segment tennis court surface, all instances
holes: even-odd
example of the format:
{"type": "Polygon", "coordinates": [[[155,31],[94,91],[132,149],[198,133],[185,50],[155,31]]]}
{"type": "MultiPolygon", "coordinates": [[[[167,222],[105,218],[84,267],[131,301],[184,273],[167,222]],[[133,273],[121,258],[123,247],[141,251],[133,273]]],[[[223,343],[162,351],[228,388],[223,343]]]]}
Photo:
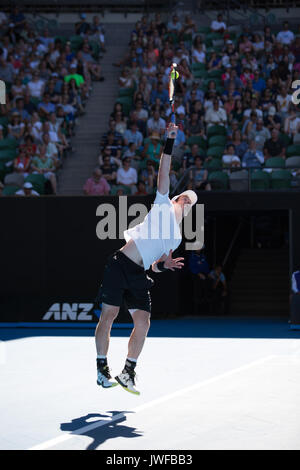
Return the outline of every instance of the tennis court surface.
{"type": "MultiPolygon", "coordinates": [[[[137,367],[137,387],[142,393],[136,397],[118,386],[108,391],[96,386],[96,357],[94,341],[94,329],[38,328],[0,328],[0,411],[0,449],[83,450],[118,450],[273,449],[300,449],[300,330],[290,330],[286,319],[204,318],[195,319],[159,320],[153,322],[137,367]]],[[[123,367],[127,352],[127,343],[131,329],[115,329],[112,332],[108,361],[113,374],[118,374],[123,367]]]]}

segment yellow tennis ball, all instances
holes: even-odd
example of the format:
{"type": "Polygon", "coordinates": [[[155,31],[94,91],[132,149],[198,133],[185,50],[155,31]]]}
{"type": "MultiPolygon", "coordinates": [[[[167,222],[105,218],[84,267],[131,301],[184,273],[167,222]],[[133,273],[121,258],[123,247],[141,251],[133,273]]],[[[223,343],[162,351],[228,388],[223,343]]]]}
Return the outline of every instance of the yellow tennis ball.
{"type": "Polygon", "coordinates": [[[178,72],[173,70],[172,72],[171,70],[171,78],[174,79],[178,79],[179,75],[179,73],[178,72]]]}

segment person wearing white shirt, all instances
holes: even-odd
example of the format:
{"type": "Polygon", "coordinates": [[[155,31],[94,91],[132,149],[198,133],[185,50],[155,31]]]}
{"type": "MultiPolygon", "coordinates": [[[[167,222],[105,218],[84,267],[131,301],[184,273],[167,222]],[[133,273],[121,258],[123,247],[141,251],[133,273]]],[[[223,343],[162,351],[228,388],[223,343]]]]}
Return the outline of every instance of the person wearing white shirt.
{"type": "Polygon", "coordinates": [[[284,124],[284,132],[290,136],[291,137],[300,132],[300,119],[298,116],[297,118],[296,110],[293,106],[290,110],[289,114],[286,118],[284,124]]]}
{"type": "Polygon", "coordinates": [[[204,50],[203,52],[203,47],[201,43],[199,43],[192,53],[192,58],[194,63],[205,63],[206,56],[204,50]]]}
{"type": "Polygon", "coordinates": [[[117,174],[116,176],[117,180],[117,184],[119,184],[130,187],[132,193],[136,192],[136,186],[138,179],[138,177],[136,169],[130,166],[131,164],[131,157],[127,157],[123,159],[123,165],[117,170],[117,174]]]}
{"type": "Polygon", "coordinates": [[[207,127],[209,127],[213,125],[222,125],[224,126],[227,122],[227,116],[225,110],[219,106],[219,101],[218,99],[214,99],[213,104],[213,106],[208,108],[205,114],[205,122],[207,123],[207,127]]]}
{"type": "Polygon", "coordinates": [[[283,26],[283,30],[278,33],[276,37],[276,40],[282,44],[285,45],[291,45],[295,38],[295,36],[293,32],[289,30],[289,26],[288,22],[284,22],[283,26]]]}
{"type": "Polygon", "coordinates": [[[189,190],[169,200],[170,176],[170,169],[174,142],[179,128],[172,123],[168,126],[166,143],[160,160],[156,198],[153,206],[142,222],[124,231],[125,245],[110,257],[106,266],[102,283],[97,296],[95,304],[101,304],[101,315],[96,330],[95,336],[97,355],[97,384],[105,388],[110,388],[118,383],[127,391],[137,395],[141,394],[135,387],[135,369],[138,358],[141,352],[150,326],[151,304],[150,289],[154,282],[145,272],[151,267],[155,273],[170,270],[181,269],[183,265],[181,257],[173,259],[172,252],[180,245],[182,238],[179,224],[197,201],[197,196],[194,191],[189,190]],[[123,371],[115,378],[117,382],[111,382],[112,378],[107,363],[107,355],[112,324],[119,312],[120,307],[124,302],[132,317],[134,326],[128,345],[128,354],[123,371]]]}
{"type": "Polygon", "coordinates": [[[226,31],[226,24],[223,20],[222,14],[220,14],[217,16],[217,20],[213,20],[211,24],[211,28],[212,32],[219,32],[224,33],[222,32],[226,31]]]}
{"type": "Polygon", "coordinates": [[[235,153],[235,148],[233,144],[229,144],[226,148],[226,152],[222,157],[222,164],[223,162],[224,166],[229,167],[234,163],[236,162],[240,164],[241,163],[240,159],[235,153]]]}
{"type": "Polygon", "coordinates": [[[281,117],[285,118],[289,110],[290,104],[292,101],[292,96],[288,94],[286,87],[282,87],[279,94],[277,95],[276,99],[277,111],[280,113],[281,117]]]}

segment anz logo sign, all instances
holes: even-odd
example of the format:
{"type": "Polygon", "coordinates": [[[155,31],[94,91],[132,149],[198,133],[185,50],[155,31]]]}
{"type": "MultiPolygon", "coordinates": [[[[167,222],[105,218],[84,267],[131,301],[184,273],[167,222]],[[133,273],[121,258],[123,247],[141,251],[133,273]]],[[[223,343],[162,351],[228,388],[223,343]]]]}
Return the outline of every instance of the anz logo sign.
{"type": "Polygon", "coordinates": [[[73,304],[65,303],[54,303],[49,309],[42,319],[45,321],[51,320],[62,321],[66,321],[70,320],[77,321],[89,321],[93,320],[94,307],[94,303],[71,303],[73,304]]]}

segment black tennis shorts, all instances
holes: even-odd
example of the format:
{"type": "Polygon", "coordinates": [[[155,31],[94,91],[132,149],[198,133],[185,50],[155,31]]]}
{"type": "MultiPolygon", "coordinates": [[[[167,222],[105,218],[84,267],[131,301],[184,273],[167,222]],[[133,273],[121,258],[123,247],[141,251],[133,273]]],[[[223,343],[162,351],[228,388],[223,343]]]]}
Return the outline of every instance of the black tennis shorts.
{"type": "Polygon", "coordinates": [[[143,310],[151,313],[151,303],[150,288],[154,285],[154,281],[147,275],[143,267],[139,266],[120,251],[115,251],[108,259],[105,267],[103,280],[96,299],[96,303],[104,303],[109,305],[118,306],[124,305],[128,310],[133,309],[143,310]]]}

